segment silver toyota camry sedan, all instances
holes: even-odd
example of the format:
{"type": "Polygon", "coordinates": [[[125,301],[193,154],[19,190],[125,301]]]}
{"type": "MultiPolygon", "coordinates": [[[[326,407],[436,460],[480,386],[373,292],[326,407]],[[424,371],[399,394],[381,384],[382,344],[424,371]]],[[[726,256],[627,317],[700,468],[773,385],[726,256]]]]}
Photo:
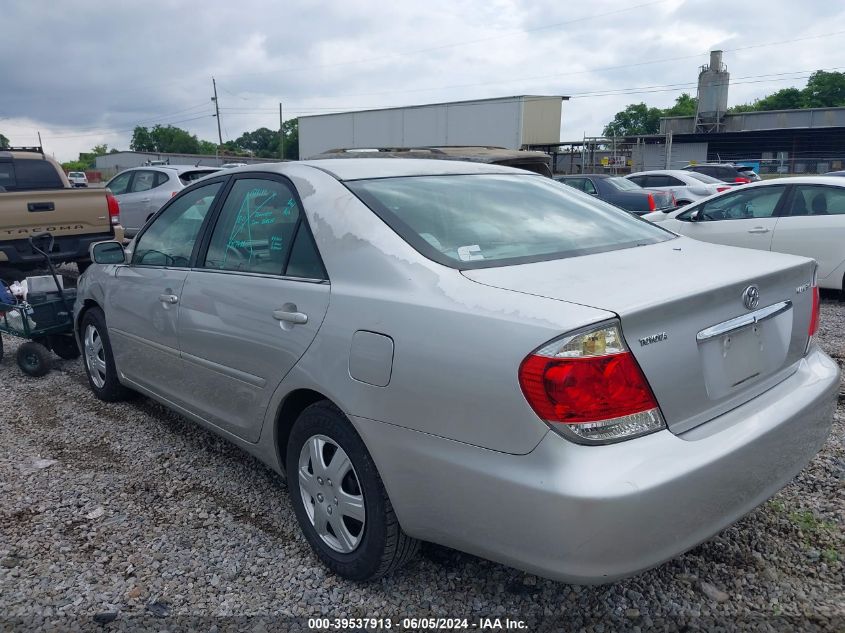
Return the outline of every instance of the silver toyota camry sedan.
{"type": "Polygon", "coordinates": [[[80,280],[74,321],[91,387],[101,400],[118,401],[138,391],[229,439],[285,476],[293,508],[306,538],[323,563],[341,576],[363,580],[387,574],[413,556],[420,541],[435,542],[551,578],[580,583],[603,582],[639,572],[678,555],[731,524],[789,482],[817,452],[829,433],[839,382],[839,368],[814,343],[820,307],[812,259],[713,245],[678,236],[550,179],[512,168],[447,161],[400,159],[326,160],[233,168],[196,182],[163,207],[126,249],[114,241],[92,246],[93,264],[80,280]]]}

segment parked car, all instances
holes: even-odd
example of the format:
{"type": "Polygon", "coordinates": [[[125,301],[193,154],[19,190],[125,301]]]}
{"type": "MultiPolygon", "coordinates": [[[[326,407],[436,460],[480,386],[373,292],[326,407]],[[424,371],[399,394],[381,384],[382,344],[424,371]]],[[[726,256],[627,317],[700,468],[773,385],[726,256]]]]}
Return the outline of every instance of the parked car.
{"type": "MultiPolygon", "coordinates": [[[[720,192],[728,190],[730,186],[715,178],[692,171],[676,170],[652,170],[635,173],[626,176],[627,179],[644,188],[671,192],[675,199],[677,206],[682,206],[720,192]]],[[[667,212],[675,209],[669,208],[667,212]]]]}
{"type": "Polygon", "coordinates": [[[197,179],[202,178],[219,170],[215,167],[200,167],[188,165],[155,165],[128,169],[118,174],[109,181],[106,186],[120,203],[120,219],[127,237],[133,237],[146,222],[150,218],[168,201],[180,191],[197,179]]]}
{"type": "Polygon", "coordinates": [[[845,177],[845,170],[841,171],[836,171],[828,172],[823,175],[827,176],[830,176],[845,177]]]}
{"type": "Polygon", "coordinates": [[[618,176],[612,176],[605,174],[583,174],[575,176],[556,176],[556,180],[634,214],[641,215],[656,211],[661,211],[665,212],[676,208],[675,201],[671,193],[654,189],[644,189],[637,184],[618,176]]]}
{"type": "Polygon", "coordinates": [[[704,164],[689,165],[683,168],[683,170],[704,174],[734,185],[760,181],[760,177],[751,167],[729,163],[702,163],[704,164]]]}
{"type": "Polygon", "coordinates": [[[359,581],[389,573],[413,556],[419,540],[432,541],[553,578],[580,583],[604,583],[656,565],[716,534],[771,496],[804,467],[828,437],[840,382],[838,366],[814,343],[819,306],[812,259],[716,246],[686,239],[538,175],[495,165],[412,159],[298,161],[226,170],[193,184],[164,206],[125,250],[119,242],[100,243],[92,249],[96,263],[80,279],[74,319],[92,391],[101,400],[116,401],[137,390],[231,440],[286,477],[293,510],[308,543],[331,571],[359,581]]]}
{"type": "Polygon", "coordinates": [[[312,159],[355,158],[407,158],[478,162],[488,164],[495,164],[519,168],[552,178],[551,156],[545,152],[509,149],[501,147],[489,146],[427,146],[425,147],[392,147],[341,149],[333,149],[312,157],[312,159]]]}
{"type": "Polygon", "coordinates": [[[747,185],[669,214],[652,214],[644,217],[674,231],[702,241],[800,255],[813,258],[818,262],[818,279],[820,287],[845,291],[845,188],[845,181],[824,176],[784,178],[747,185]]]}
{"type": "Polygon", "coordinates": [[[69,183],[73,187],[88,187],[88,182],[87,175],[83,172],[77,171],[72,171],[67,174],[69,183]]]}

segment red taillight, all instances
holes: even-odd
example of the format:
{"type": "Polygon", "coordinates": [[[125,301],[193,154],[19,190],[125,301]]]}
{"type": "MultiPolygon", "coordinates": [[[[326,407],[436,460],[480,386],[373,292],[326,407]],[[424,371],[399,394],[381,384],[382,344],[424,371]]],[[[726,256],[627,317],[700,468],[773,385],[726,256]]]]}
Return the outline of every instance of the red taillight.
{"type": "Polygon", "coordinates": [[[655,211],[656,207],[655,201],[653,195],[649,193],[650,194],[647,194],[648,199],[648,203],[650,211],[655,211]]]}
{"type": "Polygon", "coordinates": [[[812,288],[812,309],[809,327],[809,336],[812,337],[817,333],[819,327],[820,313],[820,294],[818,285],[814,285],[812,288]]]}
{"type": "Polygon", "coordinates": [[[725,186],[724,187],[720,186],[716,188],[717,193],[723,192],[731,189],[731,187],[725,186]]]}
{"type": "Polygon", "coordinates": [[[171,192],[171,198],[175,197],[179,192],[178,191],[175,191],[171,192]]]}
{"type": "Polygon", "coordinates": [[[740,176],[736,176],[738,177],[735,177],[734,182],[744,184],[750,183],[751,181],[750,179],[745,177],[740,176]]]}
{"type": "Polygon", "coordinates": [[[627,439],[665,428],[656,400],[636,360],[622,339],[618,324],[600,326],[594,330],[554,340],[526,357],[520,365],[518,379],[525,398],[536,414],[553,428],[579,440],[594,442],[609,442],[627,439]]]}
{"type": "Polygon", "coordinates": [[[627,352],[597,357],[556,359],[533,355],[526,358],[520,369],[520,382],[527,399],[540,417],[547,421],[569,424],[578,424],[623,417],[656,408],[657,404],[631,352],[627,352]]]}
{"type": "Polygon", "coordinates": [[[108,211],[110,219],[111,224],[115,225],[119,224],[119,219],[120,209],[118,200],[111,193],[107,193],[107,199],[108,211]]]}

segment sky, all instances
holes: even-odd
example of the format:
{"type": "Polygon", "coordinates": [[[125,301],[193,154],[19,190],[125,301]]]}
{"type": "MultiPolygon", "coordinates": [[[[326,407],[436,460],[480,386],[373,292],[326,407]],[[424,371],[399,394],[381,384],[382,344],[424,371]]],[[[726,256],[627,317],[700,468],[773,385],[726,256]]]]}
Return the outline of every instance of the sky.
{"type": "Polygon", "coordinates": [[[252,0],[151,0],[127,2],[20,0],[1,0],[3,36],[0,40],[0,131],[15,145],[37,144],[39,130],[45,150],[65,162],[97,144],[127,150],[135,125],[174,124],[210,141],[218,135],[212,97],[212,77],[216,78],[224,142],[261,126],[278,130],[280,101],[286,119],[311,114],[526,94],[572,95],[563,105],[561,141],[599,134],[606,123],[629,103],[646,102],[649,106],[666,107],[683,91],[694,93],[699,66],[708,63],[708,50],[720,48],[731,75],[729,105],[748,102],[786,86],[802,87],[813,70],[845,70],[845,3],[827,0],[627,0],[530,0],[420,0],[274,1],[252,0]]]}

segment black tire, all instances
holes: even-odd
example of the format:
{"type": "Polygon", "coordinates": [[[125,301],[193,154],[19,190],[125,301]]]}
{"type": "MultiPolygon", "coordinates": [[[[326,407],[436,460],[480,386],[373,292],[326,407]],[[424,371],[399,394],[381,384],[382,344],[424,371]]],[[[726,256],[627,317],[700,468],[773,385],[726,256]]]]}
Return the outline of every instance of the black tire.
{"type": "Polygon", "coordinates": [[[17,363],[20,369],[26,374],[33,377],[40,377],[45,375],[51,370],[51,359],[49,350],[43,345],[39,343],[31,341],[27,341],[19,346],[16,356],[17,363]]]}
{"type": "Polygon", "coordinates": [[[2,336],[0,336],[0,361],[1,363],[4,355],[4,345],[2,336]]]}
{"type": "Polygon", "coordinates": [[[133,394],[130,390],[119,382],[112,352],[104,315],[101,309],[95,307],[86,311],[82,318],[80,326],[80,334],[84,351],[86,344],[86,337],[89,327],[93,327],[102,345],[102,359],[105,363],[105,375],[102,379],[102,385],[98,385],[92,375],[92,369],[89,365],[89,353],[83,353],[83,362],[91,389],[98,399],[108,402],[115,402],[128,399],[133,394]]]}
{"type": "Polygon", "coordinates": [[[65,360],[74,360],[80,357],[80,351],[77,345],[76,341],[72,335],[51,335],[49,338],[49,346],[56,355],[65,360]]]}
{"type": "Polygon", "coordinates": [[[355,581],[373,580],[391,573],[413,558],[418,549],[419,542],[405,534],[400,526],[378,472],[366,447],[346,417],[331,403],[323,401],[307,407],[300,415],[292,428],[286,452],[286,469],[289,494],[300,526],[309,544],[326,567],[340,576],[355,581]],[[351,463],[362,494],[366,517],[357,547],[348,553],[341,553],[331,548],[320,536],[308,516],[299,483],[299,460],[301,451],[306,442],[315,435],[327,436],[346,453],[351,463]]]}

